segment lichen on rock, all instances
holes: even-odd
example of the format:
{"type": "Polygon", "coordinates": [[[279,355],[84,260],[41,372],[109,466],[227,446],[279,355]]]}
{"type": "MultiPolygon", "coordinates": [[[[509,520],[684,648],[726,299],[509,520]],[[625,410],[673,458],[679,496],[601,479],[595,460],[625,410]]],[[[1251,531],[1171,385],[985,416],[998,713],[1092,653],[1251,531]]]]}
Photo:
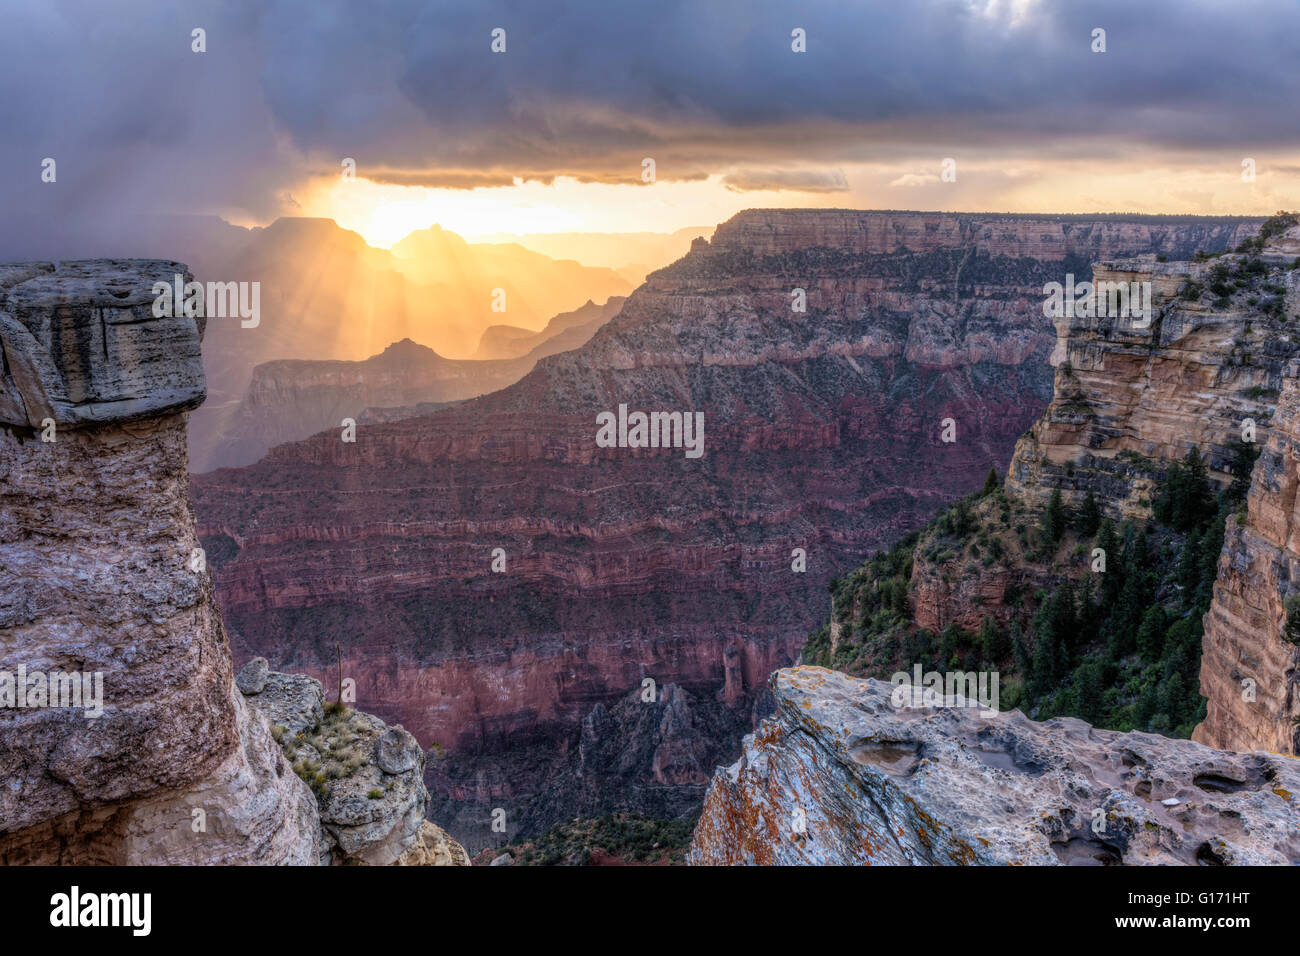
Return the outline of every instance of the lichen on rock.
{"type": "Polygon", "coordinates": [[[1265,753],[1237,754],[1151,734],[1102,731],[1069,717],[1035,724],[1016,711],[983,718],[976,707],[896,709],[890,701],[892,686],[812,666],[780,670],[771,678],[777,713],[745,740],[741,759],[716,773],[687,858],[692,865],[741,864],[935,865],[1290,864],[1300,863],[1300,810],[1296,804],[1300,760],[1265,753]]]}

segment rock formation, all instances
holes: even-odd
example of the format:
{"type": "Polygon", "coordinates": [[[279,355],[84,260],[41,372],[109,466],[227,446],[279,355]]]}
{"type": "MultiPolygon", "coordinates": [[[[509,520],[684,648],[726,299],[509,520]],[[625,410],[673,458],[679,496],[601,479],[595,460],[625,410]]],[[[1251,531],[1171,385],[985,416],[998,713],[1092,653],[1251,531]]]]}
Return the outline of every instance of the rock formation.
{"type": "Polygon", "coordinates": [[[1300,272],[1293,268],[1300,245],[1300,228],[1292,227],[1281,234],[1261,238],[1254,249],[1201,262],[1161,263],[1151,258],[1106,263],[1094,271],[1098,281],[1150,281],[1155,292],[1156,318],[1149,329],[1135,330],[1129,322],[1092,318],[1061,321],[1054,400],[1032,430],[1019,442],[1007,479],[1008,490],[1041,507],[1053,488],[1061,488],[1065,502],[1077,506],[1090,490],[1103,510],[1116,516],[1146,518],[1161,469],[1194,445],[1205,454],[1213,477],[1228,483],[1235,445],[1264,446],[1251,480],[1246,512],[1228,521],[1213,602],[1205,622],[1200,688],[1207,700],[1207,715],[1194,736],[1201,742],[1228,749],[1300,753],[1300,702],[1295,694],[1300,653],[1286,636],[1287,608],[1299,552],[1291,532],[1295,477],[1291,459],[1298,429],[1296,371],[1300,342],[1291,326],[1300,311],[1300,272]]]}
{"type": "Polygon", "coordinates": [[[777,713],[746,738],[740,760],[715,774],[687,859],[693,865],[765,864],[902,865],[1295,865],[1300,862],[1300,760],[1261,753],[1237,754],[1149,734],[1103,732],[1071,718],[1035,724],[1016,711],[983,717],[979,707],[896,708],[891,700],[892,685],[811,667],[779,670],[771,679],[777,713]]]}
{"type": "Polygon", "coordinates": [[[205,384],[199,349],[203,320],[154,314],[154,283],[191,278],[186,265],[152,259],[0,265],[0,770],[7,784],[0,794],[0,862],[7,864],[267,864],[467,862],[464,852],[425,819],[424,756],[408,733],[352,711],[320,730],[320,685],[310,678],[268,673],[264,660],[240,671],[237,694],[229,648],[189,504],[186,462],[186,413],[204,400],[205,384]],[[346,744],[363,756],[317,799],[285,760],[260,710],[272,710],[278,722],[318,735],[302,747],[346,744]]]}
{"type": "Polygon", "coordinates": [[[321,683],[311,677],[269,671],[267,660],[257,657],[244,665],[235,682],[251,706],[264,716],[295,772],[310,784],[318,799],[324,851],[331,863],[349,865],[470,865],[466,851],[424,816],[429,796],[424,782],[425,756],[414,737],[399,726],[389,727],[374,716],[336,705],[326,707],[321,683]]]}
{"type": "Polygon", "coordinates": [[[1056,338],[1042,313],[1043,285],[1070,270],[1085,278],[1097,257],[1220,249],[1254,229],[1242,220],[1136,220],[763,210],[738,215],[679,262],[654,274],[583,348],[548,358],[510,388],[433,414],[359,428],[355,444],[328,433],[275,449],[257,466],[196,477],[196,504],[238,657],[275,654],[285,666],[323,676],[339,639],[362,706],[447,749],[448,763],[429,774],[439,817],[474,853],[483,847],[492,808],[518,821],[567,767],[585,718],[598,703],[609,707],[649,677],[703,698],[720,691],[745,716],[772,670],[791,661],[808,628],[825,612],[825,583],[868,551],[920,525],[939,505],[978,486],[992,465],[1000,466],[1051,395],[1045,360],[1056,338]],[[598,448],[596,414],[629,409],[702,411],[707,449],[698,461],[675,449],[598,448]],[[807,552],[807,573],[795,572],[795,548],[807,552]],[[949,417],[958,429],[955,443],[940,440],[949,417]],[[497,547],[505,572],[491,571],[497,547]]]}
{"type": "MultiPolygon", "coordinates": [[[[1282,291],[1259,301],[1255,295],[1237,294],[1232,277],[1214,278],[1213,271],[1235,268],[1250,259],[1244,253],[1201,262],[1158,262],[1155,257],[1101,262],[1094,270],[1095,282],[1151,282],[1155,312],[1148,326],[1136,327],[1133,318],[1108,316],[1057,319],[1059,341],[1052,358],[1056,368],[1052,404],[1018,444],[1007,477],[1007,489],[1032,503],[1045,504],[1053,488],[1060,488],[1067,504],[1078,506],[1090,490],[1112,516],[1144,517],[1149,513],[1150,495],[1164,463],[1180,459],[1193,445],[1202,450],[1212,473],[1222,482],[1228,482],[1233,443],[1241,441],[1246,420],[1254,421],[1258,440],[1263,440],[1286,362],[1300,347],[1287,323],[1294,306],[1268,311],[1268,299],[1286,302],[1299,287],[1295,271],[1281,272],[1282,291]]],[[[1281,262],[1257,256],[1265,266],[1279,267],[1281,262]]]]}
{"type": "Polygon", "coordinates": [[[191,438],[191,467],[194,472],[249,464],[261,458],[271,446],[305,438],[326,429],[340,427],[343,419],[382,416],[389,421],[424,413],[446,404],[491,392],[520,380],[543,357],[582,346],[621,307],[622,297],[613,297],[603,306],[591,306],[555,317],[541,333],[522,330],[518,351],[503,346],[496,350],[510,354],[491,360],[451,360],[407,338],[363,361],[285,359],[255,366],[246,395],[222,415],[209,418],[203,426],[209,431],[191,438]]]}
{"type": "MultiPolygon", "coordinates": [[[[544,782],[536,796],[519,809],[518,831],[536,833],[555,821],[600,817],[612,807],[667,821],[696,812],[719,762],[730,759],[740,738],[752,726],[749,712],[731,707],[711,694],[693,694],[671,683],[649,694],[638,687],[611,704],[597,703],[581,722],[575,746],[560,754],[537,775],[544,782]]],[[[453,756],[431,774],[436,790],[451,791],[464,784],[467,761],[453,756]]],[[[435,814],[442,819],[456,810],[453,801],[441,802],[435,814]]]]}
{"type": "Polygon", "coordinates": [[[612,296],[600,306],[590,300],[578,309],[554,316],[541,331],[535,331],[510,325],[494,325],[485,330],[474,357],[479,360],[495,360],[520,358],[533,353],[534,359],[581,346],[602,326],[620,311],[626,300],[626,296],[612,296]],[[546,352],[535,352],[539,347],[546,345],[546,352]]]}
{"type": "Polygon", "coordinates": [[[1080,255],[1089,261],[1148,252],[1160,252],[1172,259],[1190,259],[1197,250],[1213,251],[1233,247],[1256,232],[1261,220],[1186,216],[1117,216],[941,213],[800,209],[760,209],[747,211],[718,226],[713,239],[714,247],[746,249],[757,255],[781,255],[797,249],[828,248],[851,254],[876,254],[905,248],[917,252],[972,246],[992,256],[1022,257],[1045,261],[1064,261],[1080,255]]]}
{"type": "Polygon", "coordinates": [[[1208,700],[1206,720],[1197,728],[1194,739],[1211,746],[1239,750],[1265,750],[1294,755],[1300,753],[1300,648],[1297,644],[1294,607],[1300,582],[1300,512],[1296,511],[1300,478],[1300,361],[1290,362],[1264,449],[1255,465],[1245,514],[1229,517],[1212,606],[1206,616],[1201,673],[1201,690],[1208,700]]]}
{"type": "MultiPolygon", "coordinates": [[[[1014,616],[1027,631],[1035,605],[1024,596],[1051,593],[1069,576],[1079,589],[1100,586],[1080,556],[1096,544],[1089,535],[1071,555],[1036,553],[1024,531],[1038,525],[1055,489],[1076,516],[1089,495],[1104,515],[1146,524],[1167,471],[1193,447],[1205,456],[1210,479],[1249,492],[1238,515],[1228,515],[1212,602],[1204,616],[1203,652],[1194,656],[1208,712],[1194,739],[1224,749],[1295,754],[1300,740],[1296,686],[1299,658],[1291,609],[1298,551],[1292,532],[1296,478],[1291,460],[1296,439],[1300,341],[1292,327],[1300,309],[1300,229],[1281,217],[1233,253],[1184,262],[1165,262],[1153,256],[1104,261],[1094,269],[1095,282],[1150,282],[1154,294],[1153,313],[1147,326],[1125,317],[1072,315],[1058,319],[1053,402],[1018,444],[1006,478],[1006,496],[973,505],[968,534],[955,536],[935,524],[924,532],[906,564],[907,625],[937,633],[951,625],[972,633],[988,619],[1005,626],[1014,616]],[[1251,476],[1249,452],[1263,445],[1251,476]]],[[[837,609],[830,634],[817,637],[807,660],[844,665],[841,617],[857,621],[864,612],[855,602],[837,609]]],[[[1170,578],[1161,582],[1161,604],[1186,606],[1187,586],[1170,578]]],[[[1186,537],[1147,529],[1152,549],[1183,548],[1186,537]]],[[[864,566],[848,589],[858,596],[871,593],[873,572],[864,566]]]]}
{"type": "Polygon", "coordinates": [[[28,708],[9,700],[0,711],[0,768],[7,783],[0,796],[0,860],[6,863],[315,863],[319,855],[319,826],[312,793],[288,768],[263,724],[234,692],[228,646],[207,573],[193,563],[198,546],[186,485],[185,412],[204,400],[204,384],[195,319],[153,317],[153,285],[189,271],[175,262],[99,260],[0,266],[0,610],[0,672],[27,675],[28,708]],[[55,674],[86,675],[102,694],[102,715],[93,716],[68,693],[56,702],[30,696],[55,674]]]}

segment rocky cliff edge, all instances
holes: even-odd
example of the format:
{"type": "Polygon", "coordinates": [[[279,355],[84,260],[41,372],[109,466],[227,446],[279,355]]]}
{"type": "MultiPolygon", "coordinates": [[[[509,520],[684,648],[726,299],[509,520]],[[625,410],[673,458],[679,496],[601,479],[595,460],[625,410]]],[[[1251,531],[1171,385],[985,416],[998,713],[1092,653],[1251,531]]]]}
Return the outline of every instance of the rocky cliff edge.
{"type": "MultiPolygon", "coordinates": [[[[311,788],[290,769],[264,718],[235,690],[228,642],[197,537],[188,494],[185,413],[204,401],[205,387],[199,349],[203,319],[154,314],[155,284],[192,280],[181,263],[148,259],[0,265],[0,777],[0,864],[314,864],[328,860],[340,837],[325,827],[311,788]]],[[[426,845],[422,797],[412,792],[399,829],[353,831],[345,856],[370,856],[379,862],[434,860],[437,848],[426,845]]],[[[372,719],[365,731],[381,739],[391,731],[372,719]]]]}
{"type": "Polygon", "coordinates": [[[745,742],[740,760],[716,773],[687,857],[690,864],[1060,865],[1173,864],[1191,865],[1294,864],[1300,861],[1300,760],[1264,753],[1238,754],[1150,734],[1107,732],[1068,717],[1035,724],[1017,711],[986,717],[973,707],[897,708],[891,702],[892,685],[807,666],[777,671],[770,681],[778,709],[745,742]]]}

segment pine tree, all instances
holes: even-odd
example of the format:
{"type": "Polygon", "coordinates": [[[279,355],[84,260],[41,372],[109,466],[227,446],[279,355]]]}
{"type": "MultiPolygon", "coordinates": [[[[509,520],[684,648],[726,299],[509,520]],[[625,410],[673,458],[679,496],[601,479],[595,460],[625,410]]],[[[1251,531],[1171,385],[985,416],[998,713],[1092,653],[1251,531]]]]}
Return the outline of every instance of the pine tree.
{"type": "Polygon", "coordinates": [[[977,642],[985,661],[994,664],[1000,663],[1007,654],[1009,649],[1007,638],[1004,632],[999,628],[995,619],[987,615],[982,621],[977,636],[977,642]]]}
{"type": "Polygon", "coordinates": [[[1031,652],[1019,623],[1014,621],[1012,625],[1011,641],[1012,651],[1016,667],[1018,673],[1027,677],[1031,674],[1032,666],[1032,657],[1031,652]]]}
{"type": "Polygon", "coordinates": [[[1161,605],[1154,605],[1147,610],[1143,616],[1136,635],[1136,649],[1144,661],[1152,662],[1158,659],[1163,646],[1165,632],[1168,626],[1167,616],[1161,605]]]}
{"type": "Polygon", "coordinates": [[[1101,716],[1103,688],[1103,676],[1100,662],[1090,659],[1085,661],[1076,669],[1074,683],[1079,717],[1090,723],[1097,723],[1101,716]]]}
{"type": "Polygon", "coordinates": [[[1094,595],[1093,574],[1084,578],[1083,588],[1079,596],[1079,607],[1077,616],[1080,646],[1087,645],[1098,639],[1101,614],[1101,610],[1094,601],[1094,595]]]}
{"type": "Polygon", "coordinates": [[[1053,549],[1058,545],[1065,530],[1066,518],[1060,487],[1053,489],[1050,497],[1048,506],[1043,516],[1041,524],[1045,545],[1053,549]]]}
{"type": "Polygon", "coordinates": [[[1107,608],[1113,607],[1122,583],[1122,556],[1119,537],[1111,520],[1107,518],[1102,521],[1094,546],[1103,550],[1106,557],[1107,565],[1106,573],[1101,575],[1100,590],[1100,602],[1107,608]]]}
{"type": "Polygon", "coordinates": [[[1089,489],[1079,515],[1078,526],[1080,534],[1084,536],[1091,536],[1096,533],[1101,521],[1101,513],[1093,492],[1089,489]]]}
{"type": "Polygon", "coordinates": [[[981,492],[981,497],[985,497],[992,493],[997,491],[1000,486],[997,472],[995,468],[991,467],[981,492]]]}
{"type": "Polygon", "coordinates": [[[1078,646],[1079,638],[1078,616],[1076,606],[1074,585],[1070,579],[1066,578],[1058,590],[1054,604],[1053,630],[1059,642],[1066,648],[1071,650],[1078,646]]]}
{"type": "Polygon", "coordinates": [[[1064,670],[1064,660],[1061,636],[1057,630],[1060,619],[1057,597],[1053,595],[1044,601],[1034,618],[1034,644],[1030,680],[1030,692],[1033,697],[1039,698],[1058,683],[1064,670]]]}
{"type": "Polygon", "coordinates": [[[1198,531],[1193,530],[1188,535],[1183,545],[1178,571],[1178,582],[1183,590],[1184,602],[1189,605],[1193,602],[1195,591],[1200,581],[1201,573],[1200,561],[1201,555],[1201,538],[1198,531]]]}

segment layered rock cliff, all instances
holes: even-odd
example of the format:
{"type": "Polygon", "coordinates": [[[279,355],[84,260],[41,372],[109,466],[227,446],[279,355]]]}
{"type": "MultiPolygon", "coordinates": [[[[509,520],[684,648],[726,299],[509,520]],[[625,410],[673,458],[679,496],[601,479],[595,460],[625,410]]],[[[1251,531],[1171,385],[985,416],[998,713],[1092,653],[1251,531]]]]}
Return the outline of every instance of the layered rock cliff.
{"type": "Polygon", "coordinates": [[[1004,487],[932,523],[916,541],[877,557],[837,584],[833,622],[809,641],[806,659],[882,676],[910,664],[910,654],[945,668],[952,660],[1001,668],[1010,695],[1032,713],[1072,713],[1115,725],[1187,735],[1197,720],[1196,674],[1206,701],[1196,739],[1227,749],[1296,752],[1296,650],[1287,628],[1293,571],[1287,458],[1296,428],[1292,379],[1300,341],[1292,327],[1300,309],[1300,231],[1291,215],[1279,215],[1229,253],[1170,263],[1151,256],[1102,262],[1093,270],[1096,283],[1149,283],[1154,294],[1149,316],[1070,311],[1058,318],[1053,401],[1017,446],[1004,487]]]}
{"type": "Polygon", "coordinates": [[[897,707],[891,684],[858,680],[822,668],[798,667],[772,675],[776,712],[746,739],[740,760],[716,773],[687,858],[691,865],[1294,865],[1300,861],[1300,760],[1263,754],[1237,754],[1149,734],[1100,731],[1072,718],[1035,724],[1016,710],[985,717],[977,706],[897,707]]]}
{"type": "MultiPolygon", "coordinates": [[[[1271,312],[1261,306],[1286,294],[1238,294],[1235,274],[1216,279],[1212,270],[1239,269],[1248,258],[1242,255],[1197,262],[1158,262],[1153,258],[1103,262],[1094,270],[1095,282],[1150,282],[1154,293],[1153,316],[1144,328],[1133,317],[1073,316],[1058,320],[1059,344],[1053,356],[1056,378],[1052,404],[1018,444],[1007,478],[1007,489],[1031,502],[1044,505],[1053,489],[1060,488],[1067,504],[1079,505],[1090,490],[1114,516],[1142,517],[1148,514],[1152,489],[1166,462],[1180,459],[1193,445],[1203,451],[1211,472],[1224,482],[1230,480],[1229,466],[1250,420],[1262,441],[1280,385],[1283,365],[1298,348],[1285,311],[1271,312]]],[[[1277,278],[1291,284],[1293,272],[1285,270],[1277,278]]]]}
{"type": "Polygon", "coordinates": [[[189,271],[175,262],[98,260],[85,262],[20,264],[0,268],[0,342],[4,358],[0,389],[0,680],[0,768],[8,785],[0,793],[0,859],[7,863],[79,864],[200,863],[316,863],[321,850],[315,799],[289,770],[264,725],[233,690],[230,654],[208,575],[191,564],[198,545],[186,486],[185,413],[205,398],[198,329],[193,318],[154,318],[152,284],[189,271]],[[41,691],[57,684],[65,694],[54,701],[41,691]],[[75,704],[70,690],[84,676],[75,704]]]}
{"type": "Polygon", "coordinates": [[[582,346],[621,306],[623,298],[613,297],[603,306],[593,306],[558,316],[541,332],[524,332],[517,351],[501,347],[509,356],[490,360],[451,360],[407,338],[362,361],[285,359],[255,366],[248,389],[240,401],[201,423],[199,433],[190,437],[191,469],[197,472],[255,463],[272,446],[304,438],[326,429],[340,427],[343,419],[390,412],[391,419],[422,413],[420,406],[444,404],[492,392],[520,380],[541,358],[582,346]]]}
{"type": "MultiPolygon", "coordinates": [[[[331,433],[277,449],[255,466],[195,478],[203,538],[218,561],[219,592],[241,656],[273,653],[292,668],[322,673],[339,639],[362,706],[403,723],[427,747],[439,743],[450,755],[430,776],[440,819],[475,852],[495,838],[486,830],[491,809],[506,809],[510,825],[544,826],[544,793],[567,771],[586,716],[599,704],[608,707],[649,678],[703,698],[718,695],[745,716],[772,669],[790,661],[809,625],[825,612],[824,584],[866,551],[919,525],[937,506],[977,486],[1046,404],[1053,331],[1041,311],[1043,285],[1104,256],[1219,249],[1251,230],[1243,221],[1167,222],[761,210],[739,215],[677,264],[653,274],[584,348],[547,359],[508,389],[435,414],[361,428],[352,444],[331,433]],[[705,452],[696,460],[675,449],[600,448],[595,441],[597,414],[630,410],[703,412],[705,452]],[[941,440],[951,418],[956,441],[941,440]]],[[[609,781],[607,809],[617,809],[628,781],[609,781]]]]}
{"type": "Polygon", "coordinates": [[[1265,750],[1292,755],[1300,753],[1300,652],[1295,595],[1300,584],[1300,514],[1297,510],[1297,491],[1300,487],[1300,362],[1290,362],[1265,447],[1254,468],[1246,509],[1229,518],[1211,608],[1206,616],[1201,671],[1201,691],[1208,700],[1206,719],[1197,729],[1194,738],[1207,745],[1238,750],[1265,750]]]}

